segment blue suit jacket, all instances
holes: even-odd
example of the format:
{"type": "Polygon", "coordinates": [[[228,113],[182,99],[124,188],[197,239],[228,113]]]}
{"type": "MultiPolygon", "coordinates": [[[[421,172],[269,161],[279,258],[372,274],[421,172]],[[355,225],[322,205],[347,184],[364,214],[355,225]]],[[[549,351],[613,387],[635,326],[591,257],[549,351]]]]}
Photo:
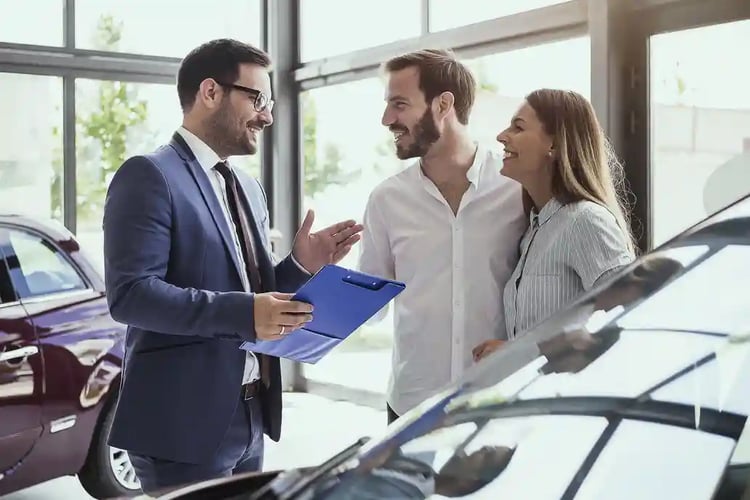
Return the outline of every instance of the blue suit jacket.
{"type": "MultiPolygon", "coordinates": [[[[207,462],[216,450],[238,407],[246,352],[239,349],[242,340],[255,340],[253,294],[243,291],[240,270],[231,233],[209,179],[182,138],[176,133],[171,142],[151,154],[129,158],[113,177],[106,198],[103,227],[107,298],[113,319],[128,325],[125,356],[118,403],[109,442],[112,446],[149,456],[190,463],[207,462]]],[[[244,209],[254,217],[257,231],[253,230],[264,291],[295,292],[309,277],[288,257],[276,265],[270,251],[268,211],[264,192],[257,181],[238,172],[244,209]]],[[[272,384],[261,395],[265,433],[275,440],[280,439],[281,413],[281,384],[279,360],[271,357],[272,384]]]]}

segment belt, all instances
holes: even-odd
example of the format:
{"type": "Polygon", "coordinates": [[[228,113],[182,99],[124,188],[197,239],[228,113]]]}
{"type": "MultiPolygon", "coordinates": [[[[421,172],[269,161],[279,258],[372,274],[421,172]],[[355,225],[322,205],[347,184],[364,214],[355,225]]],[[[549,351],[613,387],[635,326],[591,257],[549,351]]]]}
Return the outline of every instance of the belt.
{"type": "Polygon", "coordinates": [[[260,380],[255,380],[257,381],[252,382],[242,385],[241,392],[242,397],[244,400],[248,400],[252,399],[259,394],[261,382],[260,380]]]}

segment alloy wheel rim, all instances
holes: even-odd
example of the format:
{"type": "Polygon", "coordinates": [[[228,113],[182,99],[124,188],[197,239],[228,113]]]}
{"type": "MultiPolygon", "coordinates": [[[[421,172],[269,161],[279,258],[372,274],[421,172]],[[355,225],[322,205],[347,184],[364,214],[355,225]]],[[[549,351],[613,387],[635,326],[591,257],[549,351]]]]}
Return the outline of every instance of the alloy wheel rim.
{"type": "Polygon", "coordinates": [[[140,482],[137,477],[133,466],[126,451],[109,446],[109,459],[110,467],[116,480],[120,485],[129,490],[136,490],[140,489],[140,482]]]}

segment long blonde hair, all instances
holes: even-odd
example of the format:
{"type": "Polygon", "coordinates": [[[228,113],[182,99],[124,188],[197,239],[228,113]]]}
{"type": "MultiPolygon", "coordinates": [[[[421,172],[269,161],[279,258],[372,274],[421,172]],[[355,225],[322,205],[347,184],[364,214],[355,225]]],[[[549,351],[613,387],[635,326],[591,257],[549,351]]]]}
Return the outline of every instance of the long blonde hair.
{"type": "Polygon", "coordinates": [[[635,253],[636,248],[630,225],[628,195],[623,166],[618,160],[604,134],[589,101],[576,92],[553,89],[539,89],[529,94],[526,100],[536,113],[547,134],[553,137],[555,155],[552,176],[552,192],[557,199],[564,203],[585,200],[604,206],[612,213],[625,236],[631,251],[635,253]]]}

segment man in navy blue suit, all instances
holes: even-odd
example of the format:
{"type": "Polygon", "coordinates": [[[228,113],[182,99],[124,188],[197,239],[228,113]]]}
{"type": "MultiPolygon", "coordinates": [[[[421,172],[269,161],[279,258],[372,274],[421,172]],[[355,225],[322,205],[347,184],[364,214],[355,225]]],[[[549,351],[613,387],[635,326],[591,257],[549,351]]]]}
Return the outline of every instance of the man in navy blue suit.
{"type": "Polygon", "coordinates": [[[296,235],[291,254],[278,263],[270,251],[268,210],[261,183],[236,171],[226,161],[229,156],[255,154],[261,131],[273,123],[268,54],[254,47],[234,40],[220,39],[203,44],[185,57],[179,70],[177,88],[184,119],[171,141],[154,152],[129,158],[119,169],[108,188],[103,225],[107,295],[112,318],[129,326],[120,392],[109,444],[127,450],[143,488],[148,493],[206,479],[262,469],[264,433],[278,442],[281,424],[281,381],[279,359],[240,350],[242,341],[274,340],[312,320],[312,306],[290,300],[294,291],[325,264],[339,262],[359,239],[362,226],[349,219],[311,234],[314,213],[309,212],[296,235]]]}

